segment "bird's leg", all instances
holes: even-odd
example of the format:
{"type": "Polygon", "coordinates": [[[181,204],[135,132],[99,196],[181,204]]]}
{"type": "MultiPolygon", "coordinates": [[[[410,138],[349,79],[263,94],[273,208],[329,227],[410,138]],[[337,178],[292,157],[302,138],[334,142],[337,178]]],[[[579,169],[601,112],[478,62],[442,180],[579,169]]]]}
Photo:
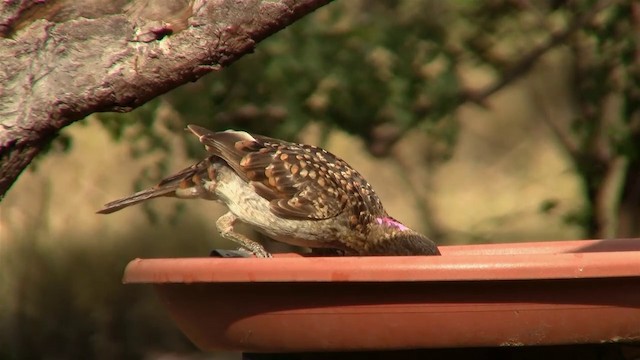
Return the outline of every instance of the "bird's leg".
{"type": "Polygon", "coordinates": [[[244,235],[239,233],[234,230],[234,224],[238,219],[232,212],[228,212],[223,215],[216,221],[216,225],[222,237],[233,241],[239,244],[244,248],[247,249],[257,257],[266,258],[272,255],[266,251],[262,245],[257,242],[250,239],[244,235]]]}

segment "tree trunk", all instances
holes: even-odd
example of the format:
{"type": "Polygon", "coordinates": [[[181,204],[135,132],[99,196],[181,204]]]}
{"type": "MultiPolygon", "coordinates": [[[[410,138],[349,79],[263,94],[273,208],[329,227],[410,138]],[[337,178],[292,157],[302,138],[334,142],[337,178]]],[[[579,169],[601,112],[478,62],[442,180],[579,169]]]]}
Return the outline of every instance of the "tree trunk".
{"type": "Polygon", "coordinates": [[[620,196],[620,201],[618,209],[618,217],[617,236],[623,238],[640,237],[640,160],[636,159],[635,161],[631,161],[628,166],[620,196]]]}
{"type": "Polygon", "coordinates": [[[22,0],[0,2],[0,200],[30,161],[56,136],[60,129],[95,112],[109,111],[128,112],[155,97],[189,81],[193,81],[210,72],[230,64],[243,55],[253,51],[255,44],[332,0],[279,0],[269,1],[247,0],[159,0],[112,1],[48,1],[22,0]]]}

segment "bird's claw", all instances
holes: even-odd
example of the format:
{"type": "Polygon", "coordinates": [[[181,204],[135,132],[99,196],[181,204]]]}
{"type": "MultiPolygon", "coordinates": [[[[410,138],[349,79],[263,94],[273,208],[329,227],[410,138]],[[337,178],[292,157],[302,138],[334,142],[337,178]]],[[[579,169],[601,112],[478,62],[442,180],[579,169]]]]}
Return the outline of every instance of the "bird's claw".
{"type": "Polygon", "coordinates": [[[273,257],[271,253],[267,252],[264,248],[260,247],[256,247],[255,249],[250,249],[240,248],[236,251],[241,252],[247,254],[247,257],[256,256],[254,257],[261,258],[271,258],[273,257]]]}

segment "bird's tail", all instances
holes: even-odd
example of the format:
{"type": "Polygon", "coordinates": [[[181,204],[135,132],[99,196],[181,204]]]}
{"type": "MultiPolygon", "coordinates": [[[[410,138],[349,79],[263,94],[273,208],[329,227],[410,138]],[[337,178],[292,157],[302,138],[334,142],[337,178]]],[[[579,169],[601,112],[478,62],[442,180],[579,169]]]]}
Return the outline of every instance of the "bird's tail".
{"type": "Polygon", "coordinates": [[[135,193],[131,195],[105,204],[101,210],[97,211],[98,214],[109,214],[150,199],[158,197],[170,195],[175,192],[176,188],[173,186],[169,187],[155,187],[146,189],[135,193]]]}
{"type": "Polygon", "coordinates": [[[204,187],[203,182],[215,182],[215,171],[212,164],[217,161],[215,157],[209,157],[192,166],[164,179],[156,186],[138,192],[126,197],[105,204],[103,208],[96,213],[101,214],[107,214],[115,212],[124,208],[156,197],[169,196],[181,198],[203,198],[211,200],[215,200],[215,195],[210,193],[204,187]]]}

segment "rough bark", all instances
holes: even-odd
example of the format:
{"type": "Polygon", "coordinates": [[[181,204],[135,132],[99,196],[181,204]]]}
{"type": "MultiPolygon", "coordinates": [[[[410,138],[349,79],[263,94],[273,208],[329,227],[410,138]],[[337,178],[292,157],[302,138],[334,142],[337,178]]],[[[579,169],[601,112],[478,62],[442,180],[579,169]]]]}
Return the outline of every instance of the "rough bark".
{"type": "Polygon", "coordinates": [[[0,199],[30,162],[55,136],[60,129],[95,112],[111,111],[126,112],[167,91],[230,64],[243,55],[252,52],[256,43],[332,0],[283,0],[265,1],[249,0],[115,1],[90,0],[85,2],[66,1],[13,0],[0,3],[0,199]]]}

